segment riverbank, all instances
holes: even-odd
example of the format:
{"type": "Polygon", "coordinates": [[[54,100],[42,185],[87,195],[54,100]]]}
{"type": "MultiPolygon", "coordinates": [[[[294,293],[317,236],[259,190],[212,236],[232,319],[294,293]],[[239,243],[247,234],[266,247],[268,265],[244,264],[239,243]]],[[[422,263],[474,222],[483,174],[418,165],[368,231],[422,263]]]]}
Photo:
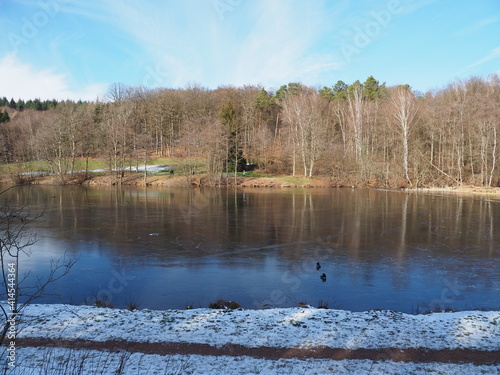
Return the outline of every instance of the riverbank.
{"type": "Polygon", "coordinates": [[[261,187],[284,188],[294,187],[309,188],[373,188],[434,193],[435,192],[443,192],[473,194],[487,194],[491,196],[500,196],[500,187],[462,186],[438,187],[424,187],[414,188],[400,184],[389,185],[384,181],[374,179],[367,182],[363,182],[352,178],[318,177],[309,178],[296,176],[269,176],[255,175],[250,172],[246,177],[239,173],[236,177],[204,174],[184,175],[150,173],[145,179],[143,173],[134,173],[128,172],[120,179],[113,175],[101,173],[87,175],[77,174],[73,177],[67,176],[64,180],[54,175],[26,175],[17,181],[7,176],[0,176],[0,184],[64,185],[105,186],[166,187],[202,187],[206,186],[213,187],[229,186],[244,187],[261,187]]]}
{"type": "Polygon", "coordinates": [[[121,367],[121,374],[154,373],[190,374],[288,374],[292,373],[311,374],[333,373],[340,374],[365,373],[406,374],[487,374],[500,372],[500,311],[476,311],[414,315],[378,310],[354,312],[303,307],[260,310],[223,310],[203,309],[162,311],[105,309],[87,306],[53,305],[33,305],[27,307],[20,319],[17,355],[19,365],[14,374],[30,373],[31,369],[44,368],[48,374],[80,368],[84,374],[111,374],[121,367]]]}
{"type": "MultiPolygon", "coordinates": [[[[197,174],[189,175],[149,174],[145,180],[143,174],[137,173],[126,173],[121,179],[107,174],[97,174],[86,177],[82,175],[77,175],[72,178],[68,176],[64,181],[55,175],[41,176],[30,176],[20,183],[35,185],[72,185],[95,186],[127,186],[142,187],[146,186],[151,187],[202,187],[206,186],[213,187],[229,186],[246,187],[277,187],[281,188],[292,187],[302,187],[306,188],[327,187],[335,188],[348,187],[359,187],[363,186],[380,187],[380,184],[374,183],[368,185],[346,179],[337,179],[325,177],[317,177],[311,178],[288,176],[274,176],[268,177],[247,175],[249,176],[236,176],[222,177],[218,175],[197,174]]],[[[0,180],[0,183],[7,184],[14,184],[15,182],[11,178],[5,177],[0,180]]]]}

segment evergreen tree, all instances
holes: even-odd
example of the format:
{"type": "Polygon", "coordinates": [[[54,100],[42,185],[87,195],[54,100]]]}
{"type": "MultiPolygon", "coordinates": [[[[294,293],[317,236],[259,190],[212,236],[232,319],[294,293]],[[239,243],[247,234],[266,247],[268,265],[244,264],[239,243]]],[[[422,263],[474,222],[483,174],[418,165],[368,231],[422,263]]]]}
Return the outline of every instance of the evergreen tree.
{"type": "Polygon", "coordinates": [[[331,100],[335,98],[341,99],[345,99],[347,95],[348,85],[344,82],[340,80],[331,88],[327,87],[322,88],[324,89],[319,90],[319,94],[328,99],[331,100]]]}
{"type": "Polygon", "coordinates": [[[385,96],[386,92],[385,82],[381,86],[379,83],[373,76],[369,76],[363,85],[363,95],[365,99],[372,100],[385,96]]]}
{"type": "Polygon", "coordinates": [[[240,141],[241,135],[239,131],[239,125],[237,120],[236,111],[232,102],[230,101],[222,108],[220,118],[225,127],[227,134],[227,164],[226,162],[228,172],[237,171],[242,172],[246,164],[246,160],[243,156],[242,148],[240,146],[240,141]]]}
{"type": "Polygon", "coordinates": [[[352,94],[355,90],[359,90],[360,86],[362,92],[364,88],[363,85],[359,80],[356,80],[355,82],[347,87],[347,92],[349,95],[353,95],[352,94]]]}
{"type": "Polygon", "coordinates": [[[265,89],[262,89],[255,100],[255,107],[260,111],[262,118],[266,121],[273,120],[273,115],[276,108],[276,104],[274,96],[266,91],[265,89]]]}
{"type": "Polygon", "coordinates": [[[25,107],[25,104],[23,100],[21,99],[19,99],[16,104],[17,108],[19,111],[23,111],[25,107]]]}
{"type": "Polygon", "coordinates": [[[0,123],[4,123],[10,121],[10,117],[7,111],[2,111],[4,110],[0,111],[0,123]]]}
{"type": "Polygon", "coordinates": [[[300,92],[300,91],[303,87],[301,83],[297,83],[293,82],[286,85],[282,85],[277,91],[275,96],[277,100],[283,101],[285,97],[289,94],[296,94],[300,92]]]}
{"type": "Polygon", "coordinates": [[[36,98],[33,102],[34,104],[34,108],[32,108],[39,111],[42,110],[42,104],[39,98],[36,98]]]}
{"type": "Polygon", "coordinates": [[[319,90],[319,94],[325,98],[329,100],[331,100],[335,97],[334,96],[332,88],[331,88],[324,86],[323,88],[319,90]]]}
{"type": "Polygon", "coordinates": [[[268,107],[269,100],[269,96],[266,90],[265,89],[261,89],[255,101],[256,108],[263,111],[268,107]]]}
{"type": "Polygon", "coordinates": [[[34,105],[33,100],[29,99],[25,104],[25,108],[28,109],[34,109],[34,105]]]}
{"type": "Polygon", "coordinates": [[[16,109],[17,107],[16,103],[12,97],[8,105],[8,107],[12,109],[16,109]]]}
{"type": "Polygon", "coordinates": [[[339,80],[333,87],[333,92],[336,98],[346,99],[347,95],[348,86],[345,82],[341,80],[339,80]]]}

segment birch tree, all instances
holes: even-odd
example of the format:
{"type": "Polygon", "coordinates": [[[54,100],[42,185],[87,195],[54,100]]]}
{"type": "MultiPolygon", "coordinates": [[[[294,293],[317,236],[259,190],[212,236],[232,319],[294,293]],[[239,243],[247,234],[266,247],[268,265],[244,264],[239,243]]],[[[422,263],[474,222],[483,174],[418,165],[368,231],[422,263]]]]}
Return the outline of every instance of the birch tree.
{"type": "Polygon", "coordinates": [[[292,144],[292,164],[293,176],[296,172],[297,156],[301,160],[304,173],[304,177],[312,177],[315,163],[321,152],[324,141],[321,137],[325,130],[322,123],[321,97],[313,90],[309,89],[303,89],[297,94],[288,94],[283,102],[283,111],[285,119],[289,126],[290,137],[292,144]]]}
{"type": "Polygon", "coordinates": [[[403,147],[403,152],[402,156],[403,160],[403,172],[406,179],[410,184],[411,182],[409,175],[409,139],[412,128],[417,112],[417,106],[415,98],[408,86],[399,86],[392,92],[391,99],[391,103],[394,110],[393,115],[394,120],[402,141],[403,147]]]}
{"type": "Polygon", "coordinates": [[[356,158],[357,163],[361,163],[362,159],[363,149],[363,116],[364,108],[365,104],[363,98],[363,87],[359,81],[357,81],[349,87],[347,98],[348,102],[349,120],[353,133],[354,146],[356,158]]]}

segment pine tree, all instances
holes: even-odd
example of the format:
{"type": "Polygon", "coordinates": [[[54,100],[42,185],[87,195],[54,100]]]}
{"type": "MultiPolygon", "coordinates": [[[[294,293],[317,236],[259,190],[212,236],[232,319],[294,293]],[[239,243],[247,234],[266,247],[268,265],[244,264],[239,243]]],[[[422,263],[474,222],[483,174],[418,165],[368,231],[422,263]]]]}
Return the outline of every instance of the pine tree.
{"type": "Polygon", "coordinates": [[[222,108],[220,117],[222,122],[225,126],[228,137],[227,142],[227,171],[230,172],[243,171],[246,164],[246,160],[243,156],[242,150],[240,146],[240,140],[241,136],[236,114],[236,111],[232,102],[230,101],[222,108]]]}
{"type": "Polygon", "coordinates": [[[385,84],[384,82],[381,86],[379,83],[373,76],[369,76],[371,77],[368,77],[363,85],[363,95],[365,99],[371,100],[375,100],[376,98],[380,98],[384,96],[386,89],[385,84]]]}
{"type": "Polygon", "coordinates": [[[23,111],[25,107],[25,104],[23,100],[21,99],[19,99],[16,104],[17,108],[19,111],[23,111]]]}
{"type": "Polygon", "coordinates": [[[341,99],[345,99],[347,94],[348,85],[344,82],[340,80],[331,88],[327,87],[323,87],[325,88],[319,90],[319,94],[328,99],[331,100],[335,98],[341,99]]]}
{"type": "Polygon", "coordinates": [[[40,100],[40,99],[37,98],[33,101],[34,105],[34,109],[39,111],[42,110],[42,104],[40,100]]]}
{"type": "Polygon", "coordinates": [[[269,121],[273,120],[273,113],[276,108],[276,104],[274,96],[266,91],[265,89],[262,89],[255,100],[255,107],[259,110],[262,117],[265,121],[269,121]]]}
{"type": "Polygon", "coordinates": [[[336,98],[344,99],[348,96],[347,95],[348,86],[344,81],[340,80],[333,86],[333,94],[334,94],[336,98]]]}
{"type": "Polygon", "coordinates": [[[331,100],[335,97],[333,92],[332,88],[330,88],[325,86],[317,92],[323,97],[329,100],[331,100]]]}
{"type": "Polygon", "coordinates": [[[7,111],[2,111],[4,110],[0,111],[0,123],[4,123],[10,121],[10,117],[7,111]]]}

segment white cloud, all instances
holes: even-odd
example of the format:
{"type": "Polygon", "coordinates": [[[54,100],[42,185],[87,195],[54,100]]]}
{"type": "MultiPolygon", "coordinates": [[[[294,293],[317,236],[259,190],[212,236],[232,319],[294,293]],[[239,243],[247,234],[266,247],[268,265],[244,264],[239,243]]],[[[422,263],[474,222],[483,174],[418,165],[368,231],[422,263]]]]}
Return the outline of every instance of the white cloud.
{"type": "Polygon", "coordinates": [[[30,99],[39,98],[43,100],[50,99],[64,100],[68,99],[75,100],[95,100],[98,96],[102,96],[108,85],[102,84],[90,84],[76,91],[69,89],[68,77],[63,74],[58,73],[51,69],[38,69],[34,66],[19,60],[15,53],[10,53],[0,59],[0,96],[10,98],[27,100],[30,99]]]}

